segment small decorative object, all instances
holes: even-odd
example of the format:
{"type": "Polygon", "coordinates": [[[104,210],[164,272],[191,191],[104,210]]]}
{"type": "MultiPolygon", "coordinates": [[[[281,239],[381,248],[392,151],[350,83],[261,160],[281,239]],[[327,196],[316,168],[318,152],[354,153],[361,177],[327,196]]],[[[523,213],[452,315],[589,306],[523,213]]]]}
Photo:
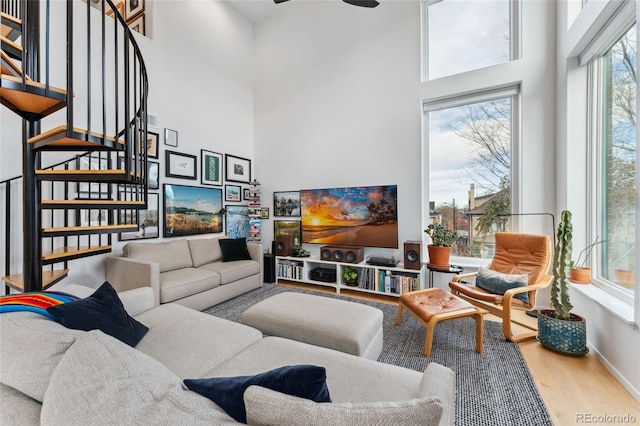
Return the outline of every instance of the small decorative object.
{"type": "Polygon", "coordinates": [[[342,269],[342,276],[346,284],[350,286],[354,286],[357,285],[358,275],[358,270],[354,267],[348,266],[344,266],[342,269]]]}
{"type": "Polygon", "coordinates": [[[269,219],[270,215],[269,214],[269,208],[267,207],[262,207],[260,211],[261,219],[269,219]]]}
{"type": "Polygon", "coordinates": [[[148,166],[147,179],[148,189],[159,189],[159,163],[150,161],[147,162],[148,166]]]}
{"type": "Polygon", "coordinates": [[[168,237],[212,233],[221,233],[223,229],[222,189],[218,188],[201,187],[169,184],[164,184],[164,223],[163,236],[168,237]]]}
{"type": "Polygon", "coordinates": [[[574,283],[583,284],[589,284],[591,280],[591,268],[587,267],[586,264],[587,261],[590,257],[591,252],[594,246],[605,241],[598,241],[599,237],[597,235],[594,242],[586,247],[580,252],[576,262],[572,262],[572,266],[570,270],[570,281],[574,283]],[[583,253],[584,255],[584,259],[582,259],[583,253]]]}
{"type": "Polygon", "coordinates": [[[429,260],[428,267],[435,269],[450,269],[450,258],[451,246],[457,241],[459,237],[456,231],[446,229],[442,224],[437,223],[435,224],[430,224],[424,231],[432,239],[432,244],[428,245],[429,260]]]}
{"type": "Polygon", "coordinates": [[[225,164],[226,180],[232,182],[245,183],[249,184],[251,180],[251,160],[245,158],[237,157],[232,155],[226,154],[225,157],[225,164]]]}
{"type": "Polygon", "coordinates": [[[568,279],[571,261],[572,243],[572,234],[571,213],[567,210],[562,212],[557,231],[557,241],[554,254],[553,265],[553,279],[551,287],[551,305],[553,309],[540,309],[538,316],[538,341],[545,347],[551,350],[565,355],[580,356],[589,352],[586,343],[586,320],[580,316],[571,313],[572,306],[569,298],[568,279]]]}
{"type": "Polygon", "coordinates": [[[171,177],[197,180],[197,171],[196,167],[197,161],[197,156],[171,151],[165,151],[166,176],[171,177]]]}
{"type": "Polygon", "coordinates": [[[288,191],[284,192],[274,192],[273,206],[274,210],[274,216],[281,216],[300,217],[300,191],[288,191]]]}
{"type": "Polygon", "coordinates": [[[147,132],[147,140],[146,144],[147,154],[148,157],[158,159],[158,142],[159,134],[152,132],[147,132]]]}
{"type": "Polygon", "coordinates": [[[178,132],[176,131],[171,129],[165,128],[165,145],[175,147],[179,146],[178,145],[178,132]]]}
{"type": "Polygon", "coordinates": [[[219,153],[201,149],[201,183],[204,185],[209,185],[222,186],[222,161],[223,155],[219,153]]]}
{"type": "Polygon", "coordinates": [[[241,187],[238,185],[225,185],[225,201],[233,202],[237,202],[241,201],[241,187]]]}
{"type": "Polygon", "coordinates": [[[310,252],[304,249],[302,245],[298,244],[293,246],[293,256],[298,257],[308,257],[310,256],[310,252]]]}

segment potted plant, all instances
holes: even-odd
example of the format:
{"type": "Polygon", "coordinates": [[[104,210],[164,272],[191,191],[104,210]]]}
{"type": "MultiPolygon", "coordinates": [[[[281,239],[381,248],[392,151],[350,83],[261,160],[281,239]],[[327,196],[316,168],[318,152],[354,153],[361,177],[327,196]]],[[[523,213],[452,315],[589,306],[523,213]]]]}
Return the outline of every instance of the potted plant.
{"type": "Polygon", "coordinates": [[[591,268],[587,267],[586,263],[590,256],[592,250],[594,246],[605,241],[598,241],[599,236],[596,236],[594,242],[590,244],[581,251],[576,261],[572,263],[570,271],[570,281],[574,283],[582,284],[586,284],[590,283],[591,279],[591,268]],[[584,253],[584,260],[582,257],[584,253]]]}
{"type": "Polygon", "coordinates": [[[442,224],[437,223],[435,224],[430,224],[424,231],[431,238],[432,244],[428,244],[429,262],[428,267],[439,269],[448,269],[450,266],[449,257],[450,259],[451,246],[457,241],[459,237],[456,231],[446,229],[442,224]]]}
{"type": "Polygon", "coordinates": [[[349,266],[343,266],[342,271],[342,276],[344,280],[347,285],[352,286],[357,285],[358,276],[358,272],[357,268],[349,266]]]}
{"type": "Polygon", "coordinates": [[[551,286],[551,309],[540,309],[538,316],[538,341],[547,348],[559,353],[575,356],[580,356],[589,352],[586,343],[586,322],[584,318],[571,312],[572,307],[569,297],[568,277],[571,263],[572,243],[572,234],[571,213],[566,210],[562,212],[557,231],[557,239],[553,262],[553,280],[551,286]]]}

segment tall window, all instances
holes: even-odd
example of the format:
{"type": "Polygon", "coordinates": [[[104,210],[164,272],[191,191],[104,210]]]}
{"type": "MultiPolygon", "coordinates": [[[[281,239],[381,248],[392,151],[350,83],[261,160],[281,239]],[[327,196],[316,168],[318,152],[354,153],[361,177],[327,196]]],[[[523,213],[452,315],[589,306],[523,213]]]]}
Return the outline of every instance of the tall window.
{"type": "Polygon", "coordinates": [[[453,250],[453,254],[459,256],[489,258],[493,256],[495,243],[494,232],[509,230],[510,224],[508,215],[511,211],[513,127],[517,87],[496,93],[481,94],[472,102],[450,106],[440,102],[425,106],[428,122],[429,184],[429,223],[440,223],[457,232],[460,238],[453,250]]]}
{"type": "Polygon", "coordinates": [[[636,202],[637,192],[635,183],[637,135],[636,130],[637,45],[635,25],[624,33],[602,57],[599,62],[601,66],[600,81],[602,89],[599,114],[601,126],[599,152],[600,169],[597,201],[600,220],[598,225],[599,233],[604,241],[599,252],[600,263],[599,274],[606,281],[628,289],[634,288],[636,242],[635,235],[636,202]]]}
{"type": "Polygon", "coordinates": [[[428,65],[426,79],[434,79],[510,61],[515,58],[514,47],[516,40],[514,28],[517,21],[515,12],[518,2],[514,0],[426,0],[424,9],[426,28],[425,57],[428,65]]]}

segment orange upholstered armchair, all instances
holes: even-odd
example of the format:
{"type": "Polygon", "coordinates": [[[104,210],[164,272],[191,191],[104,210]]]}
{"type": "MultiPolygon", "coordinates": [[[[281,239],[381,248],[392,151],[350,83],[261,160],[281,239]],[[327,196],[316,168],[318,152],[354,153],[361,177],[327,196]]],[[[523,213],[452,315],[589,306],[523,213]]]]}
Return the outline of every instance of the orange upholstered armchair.
{"type": "Polygon", "coordinates": [[[546,287],[551,283],[552,277],[548,272],[551,260],[551,246],[549,236],[502,232],[495,235],[496,247],[495,255],[486,269],[482,269],[477,273],[464,274],[455,276],[449,284],[452,293],[473,304],[501,317],[503,321],[503,331],[506,339],[515,342],[533,338],[537,335],[537,328],[512,318],[512,309],[530,310],[534,308],[536,303],[537,290],[546,287]],[[512,331],[512,323],[518,324],[530,330],[515,336],[512,331]],[[466,283],[465,280],[475,276],[475,285],[466,283]]]}

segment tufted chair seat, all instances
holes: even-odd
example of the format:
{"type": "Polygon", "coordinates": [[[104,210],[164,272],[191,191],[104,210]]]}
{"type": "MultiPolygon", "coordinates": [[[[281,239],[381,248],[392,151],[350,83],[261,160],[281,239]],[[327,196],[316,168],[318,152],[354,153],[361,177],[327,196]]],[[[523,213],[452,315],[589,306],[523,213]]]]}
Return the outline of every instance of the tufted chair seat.
{"type": "Polygon", "coordinates": [[[531,325],[512,319],[512,308],[531,310],[536,306],[537,291],[548,286],[551,282],[553,276],[548,274],[551,258],[551,246],[549,237],[545,235],[501,232],[495,234],[496,246],[496,252],[487,269],[504,274],[517,275],[527,275],[527,286],[509,289],[502,294],[494,293],[465,281],[472,278],[478,273],[456,275],[449,284],[452,293],[457,296],[474,305],[487,310],[503,319],[503,331],[506,338],[515,342],[536,337],[537,329],[531,325]],[[515,336],[512,331],[512,323],[518,324],[530,330],[515,336]],[[514,296],[523,293],[527,293],[528,303],[514,296]]]}

